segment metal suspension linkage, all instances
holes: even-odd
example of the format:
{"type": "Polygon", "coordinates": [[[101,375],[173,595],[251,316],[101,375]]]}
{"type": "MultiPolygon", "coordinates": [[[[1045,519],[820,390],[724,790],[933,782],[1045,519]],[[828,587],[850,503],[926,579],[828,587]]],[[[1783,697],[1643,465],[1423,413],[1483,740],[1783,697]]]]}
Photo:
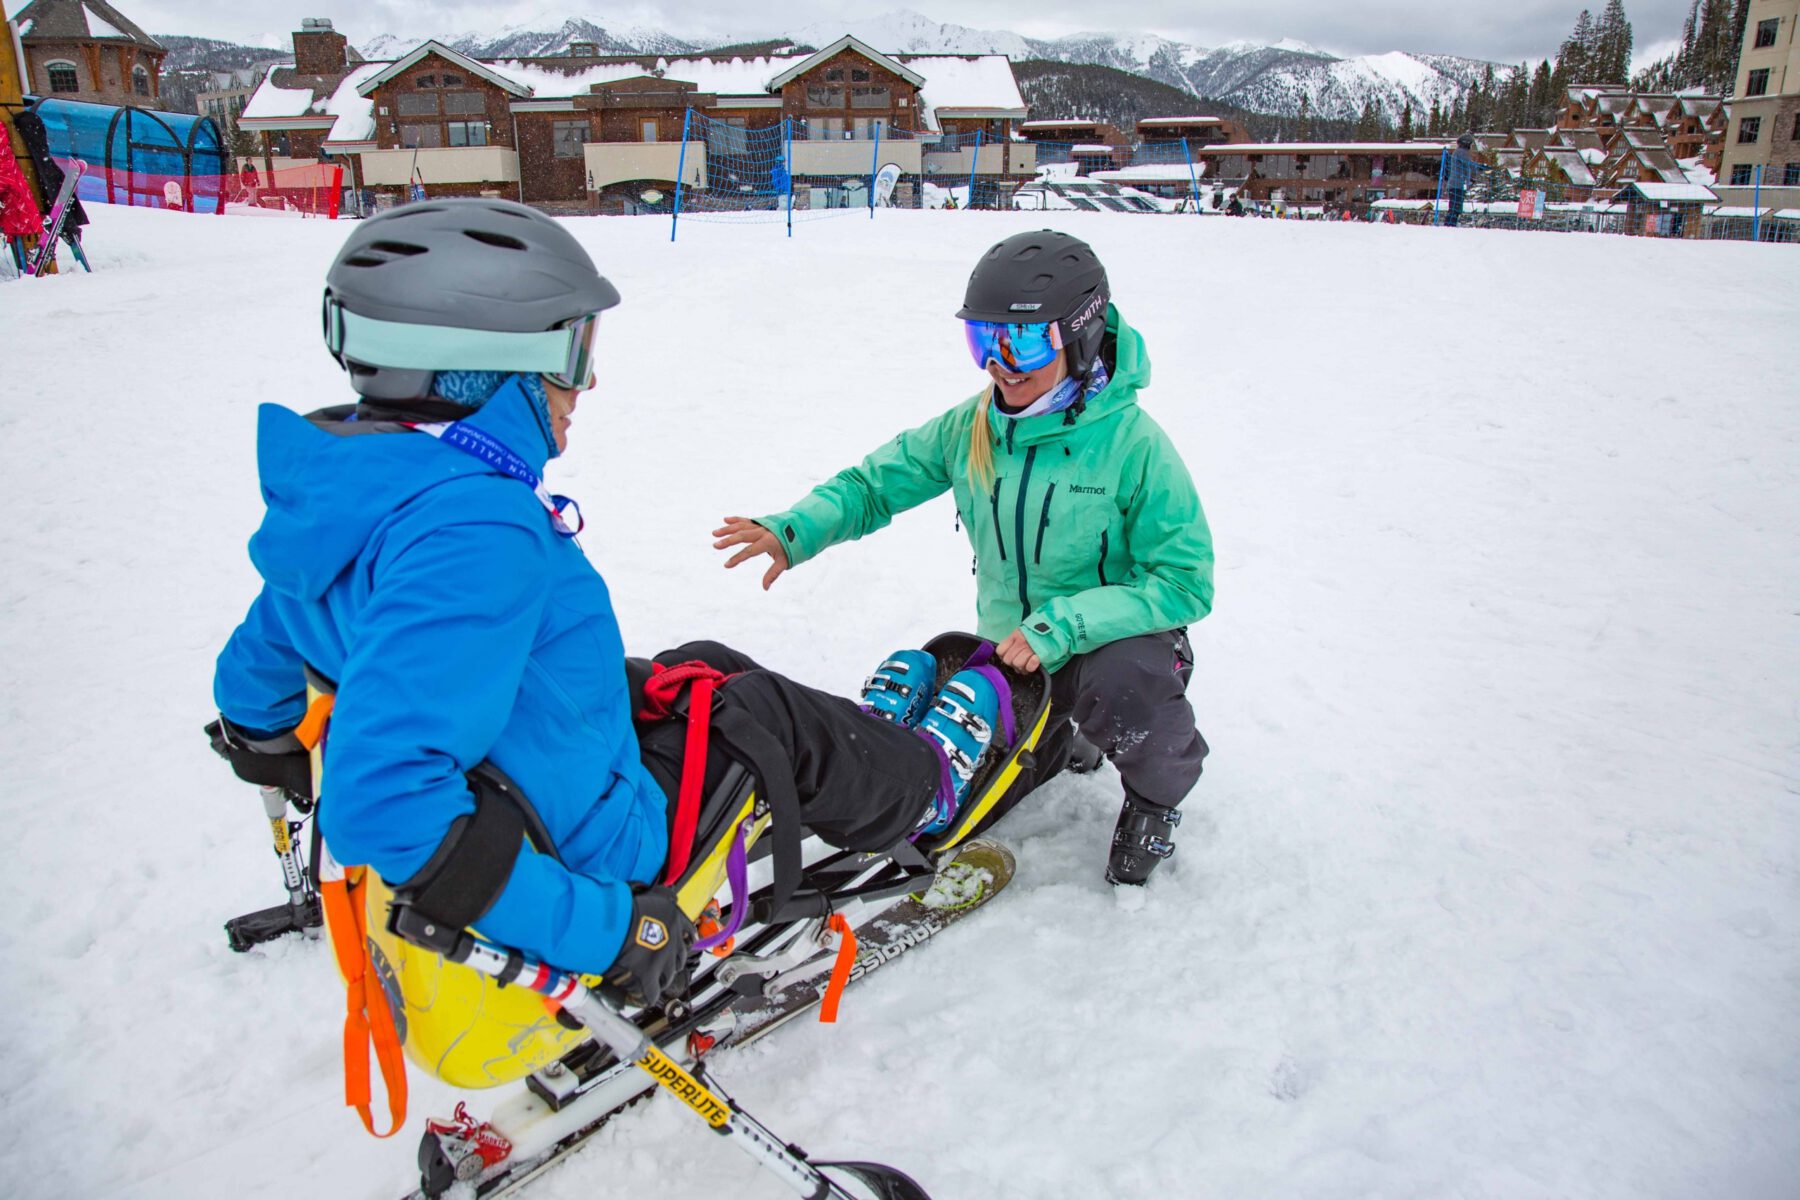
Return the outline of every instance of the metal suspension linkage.
{"type": "Polygon", "coordinates": [[[785,1143],[707,1079],[701,1066],[686,1070],[602,996],[584,985],[577,976],[484,941],[464,930],[442,927],[397,898],[390,909],[389,930],[403,939],[506,984],[526,987],[543,995],[588,1030],[623,1062],[632,1062],[719,1133],[808,1200],[931,1200],[919,1184],[894,1168],[868,1163],[814,1163],[799,1147],[785,1143]],[[855,1192],[823,1172],[827,1168],[851,1177],[863,1187],[855,1192]]]}

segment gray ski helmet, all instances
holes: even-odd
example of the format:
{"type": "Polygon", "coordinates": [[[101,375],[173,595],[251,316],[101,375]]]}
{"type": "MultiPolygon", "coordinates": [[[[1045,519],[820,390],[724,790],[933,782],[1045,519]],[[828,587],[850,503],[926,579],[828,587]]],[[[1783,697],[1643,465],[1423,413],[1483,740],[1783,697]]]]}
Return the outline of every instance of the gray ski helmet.
{"type": "Polygon", "coordinates": [[[1466,149],[1470,148],[1474,145],[1474,140],[1472,134],[1464,133],[1457,138],[1457,143],[1459,147],[1466,149]]]}
{"type": "Polygon", "coordinates": [[[502,335],[540,334],[618,304],[621,297],[566,228],[544,214],[512,201],[484,198],[454,198],[405,204],[361,222],[342,247],[327,276],[324,300],[326,346],[350,374],[353,389],[368,399],[396,401],[423,398],[438,370],[542,369],[518,364],[543,355],[542,338],[527,354],[519,348],[531,338],[447,338],[437,330],[452,329],[502,335]]]}
{"type": "Polygon", "coordinates": [[[957,314],[960,319],[1017,323],[1059,322],[1065,348],[1069,349],[1071,370],[1081,375],[1097,355],[1104,336],[1110,293],[1105,269],[1089,245],[1070,235],[1047,229],[1014,235],[996,244],[983,256],[970,276],[963,305],[957,314]]]}

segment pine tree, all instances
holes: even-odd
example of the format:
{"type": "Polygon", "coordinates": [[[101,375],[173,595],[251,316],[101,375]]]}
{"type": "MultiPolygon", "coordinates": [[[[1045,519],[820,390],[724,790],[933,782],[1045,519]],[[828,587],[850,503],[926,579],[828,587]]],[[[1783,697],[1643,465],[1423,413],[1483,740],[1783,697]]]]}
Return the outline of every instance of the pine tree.
{"type": "Polygon", "coordinates": [[[1434,97],[1428,117],[1427,126],[1427,137],[1442,137],[1444,129],[1444,117],[1439,100],[1434,97]]]}
{"type": "Polygon", "coordinates": [[[1379,124],[1376,116],[1373,98],[1366,100],[1359,115],[1353,136],[1356,141],[1374,141],[1379,133],[1379,124]]]}
{"type": "Polygon", "coordinates": [[[1555,97],[1549,60],[1541,60],[1532,79],[1527,105],[1529,112],[1529,126],[1541,128],[1551,124],[1550,114],[1555,97]]]}
{"type": "Polygon", "coordinates": [[[1314,140],[1313,127],[1309,96],[1303,94],[1296,120],[1295,139],[1300,142],[1309,142],[1314,140]]]}
{"type": "Polygon", "coordinates": [[[1594,41],[1594,29],[1591,13],[1586,9],[1582,9],[1569,37],[1562,43],[1558,53],[1558,65],[1569,84],[1578,84],[1592,81],[1590,76],[1593,65],[1591,61],[1594,41]]]}
{"type": "Polygon", "coordinates": [[[1697,44],[1700,0],[1692,0],[1689,12],[1684,23],[1681,44],[1674,56],[1670,75],[1673,88],[1692,87],[1698,49],[1697,44]]]}
{"type": "Polygon", "coordinates": [[[1594,29],[1592,64],[1595,82],[1628,83],[1633,34],[1621,0],[1608,0],[1600,18],[1594,29]]]}
{"type": "Polygon", "coordinates": [[[1401,142],[1411,142],[1414,136],[1412,106],[1409,97],[1404,104],[1396,139],[1401,142]]]}

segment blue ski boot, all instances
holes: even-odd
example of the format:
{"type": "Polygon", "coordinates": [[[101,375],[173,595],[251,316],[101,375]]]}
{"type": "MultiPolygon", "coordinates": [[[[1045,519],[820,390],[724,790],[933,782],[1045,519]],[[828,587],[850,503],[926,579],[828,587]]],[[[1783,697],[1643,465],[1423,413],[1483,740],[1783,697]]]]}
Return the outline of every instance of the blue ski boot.
{"type": "Polygon", "coordinates": [[[935,694],[936,662],[935,657],[921,649],[905,649],[890,655],[865,682],[861,695],[862,708],[871,715],[905,726],[917,726],[931,705],[935,694]]]}
{"type": "Polygon", "coordinates": [[[996,723],[1003,719],[1011,736],[1011,688],[996,667],[984,666],[961,670],[940,689],[936,701],[918,724],[918,732],[939,751],[944,777],[919,835],[936,835],[948,829],[968,797],[973,776],[983,756],[996,739],[996,723]]]}

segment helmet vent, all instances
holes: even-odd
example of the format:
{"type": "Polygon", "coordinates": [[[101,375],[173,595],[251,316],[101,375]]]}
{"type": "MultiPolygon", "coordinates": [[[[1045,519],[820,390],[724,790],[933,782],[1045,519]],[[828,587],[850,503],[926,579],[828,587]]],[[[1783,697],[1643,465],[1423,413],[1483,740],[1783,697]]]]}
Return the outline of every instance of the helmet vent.
{"type": "Polygon", "coordinates": [[[427,253],[427,248],[416,244],[392,241],[375,241],[370,246],[371,250],[397,256],[406,257],[427,253]]]}
{"type": "Polygon", "coordinates": [[[382,265],[391,260],[387,258],[379,258],[360,254],[344,259],[344,265],[352,267],[373,267],[382,265]]]}
{"type": "Polygon", "coordinates": [[[491,246],[524,252],[528,248],[523,241],[509,235],[497,233],[488,230],[464,229],[465,236],[491,246]]]}

